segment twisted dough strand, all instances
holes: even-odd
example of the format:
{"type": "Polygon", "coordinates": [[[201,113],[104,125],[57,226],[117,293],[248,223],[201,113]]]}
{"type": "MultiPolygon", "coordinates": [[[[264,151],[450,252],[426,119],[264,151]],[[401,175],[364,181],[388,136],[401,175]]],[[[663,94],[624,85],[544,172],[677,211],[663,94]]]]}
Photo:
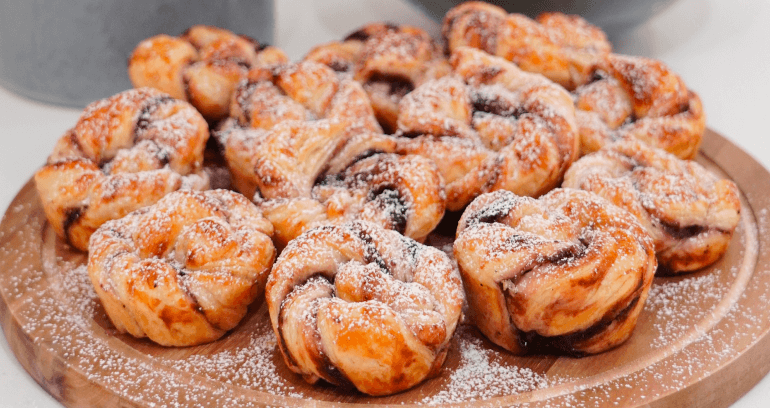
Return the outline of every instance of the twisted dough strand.
{"type": "Polygon", "coordinates": [[[399,127],[403,137],[398,140],[399,153],[418,154],[430,158],[436,162],[446,182],[447,206],[450,210],[459,210],[481,193],[502,189],[513,191],[518,194],[537,196],[558,185],[564,172],[578,155],[578,141],[572,100],[564,89],[539,75],[523,72],[512,63],[465,46],[456,50],[451,59],[455,75],[426,83],[405,97],[400,104],[399,127]]]}
{"type": "Polygon", "coordinates": [[[424,30],[406,25],[398,26],[380,23],[373,23],[365,26],[347,36],[343,42],[334,42],[318,46],[309,52],[305,60],[323,63],[342,75],[351,77],[362,84],[370,99],[376,116],[386,132],[393,133],[396,129],[398,113],[398,104],[404,96],[426,81],[439,78],[449,73],[450,68],[439,47],[435,42],[424,30]]]}
{"type": "Polygon", "coordinates": [[[602,352],[622,343],[630,336],[647,296],[657,264],[652,240],[632,215],[589,192],[569,189],[556,189],[537,200],[518,196],[505,190],[481,195],[464,212],[458,227],[454,250],[468,296],[471,319],[490,340],[514,353],[553,351],[575,354],[590,354],[602,352]]]}
{"type": "Polygon", "coordinates": [[[316,179],[332,171],[339,171],[360,155],[373,151],[394,151],[394,143],[382,135],[365,93],[358,84],[350,80],[340,79],[327,67],[317,63],[307,61],[294,65],[287,65],[273,71],[254,71],[249,82],[242,84],[233,96],[232,119],[227,122],[218,137],[224,148],[224,153],[233,174],[236,187],[245,195],[251,196],[258,190],[264,198],[288,198],[308,195],[316,179]]]}
{"type": "Polygon", "coordinates": [[[186,190],[169,194],[154,205],[134,212],[120,219],[107,222],[94,233],[91,239],[88,267],[89,275],[109,317],[119,331],[138,337],[148,337],[155,342],[167,346],[189,346],[213,341],[237,325],[246,313],[248,305],[263,292],[265,282],[275,256],[275,250],[271,241],[272,226],[249,201],[239,194],[224,190],[211,190],[204,192],[186,190]]]}
{"type": "Polygon", "coordinates": [[[87,251],[89,236],[105,221],[118,218],[136,209],[152,204],[168,193],[183,188],[204,189],[208,187],[208,177],[201,171],[204,150],[209,134],[207,123],[192,106],[153,89],[143,88],[123,92],[110,98],[95,102],[86,107],[77,124],[58,141],[46,165],[35,174],[35,181],[47,218],[58,235],[80,250],[87,251]]]}
{"type": "Polygon", "coordinates": [[[691,159],[695,157],[705,129],[705,116],[700,98],[686,87],[682,79],[661,62],[651,59],[611,54],[597,69],[591,81],[575,90],[577,123],[580,129],[582,155],[590,153],[613,141],[626,137],[633,137],[653,146],[663,149],[683,159],[691,159]]]}
{"type": "Polygon", "coordinates": [[[338,78],[330,68],[310,60],[253,76],[251,81],[241,86],[234,96],[233,116],[219,134],[236,186],[242,193],[254,197],[268,217],[276,226],[276,243],[281,246],[313,226],[328,223],[341,223],[355,219],[365,220],[400,231],[415,239],[422,240],[438,223],[443,215],[445,198],[440,175],[433,164],[422,158],[406,158],[380,153],[396,151],[395,139],[382,134],[362,86],[351,80],[338,78]]]}
{"type": "Polygon", "coordinates": [[[366,221],[385,228],[396,231],[421,243],[434,228],[444,215],[444,198],[440,177],[434,164],[427,159],[417,156],[374,155],[357,162],[338,175],[328,177],[313,187],[309,197],[267,200],[260,202],[260,208],[276,228],[275,241],[280,248],[303,232],[320,225],[333,224],[337,225],[354,220],[366,221]]]}
{"type": "Polygon", "coordinates": [[[695,162],[682,160],[662,150],[653,148],[636,139],[626,139],[610,145],[577,161],[567,172],[563,186],[582,189],[596,193],[634,215],[654,239],[659,263],[665,273],[673,273],[697,270],[718,260],[726,250],[740,217],[740,202],[738,188],[731,180],[719,179],[695,162]]]}
{"type": "Polygon", "coordinates": [[[321,379],[339,385],[352,385],[362,392],[373,395],[387,395],[407,389],[429,377],[437,374],[446,356],[448,345],[460,317],[463,294],[459,275],[447,256],[439,250],[419,244],[395,232],[377,228],[369,224],[357,222],[340,226],[326,226],[311,230],[291,242],[278,259],[268,280],[266,294],[270,317],[284,360],[291,370],[300,374],[311,384],[321,379]]]}
{"type": "Polygon", "coordinates": [[[138,44],[128,61],[128,75],[135,87],[153,87],[170,94],[175,98],[191,102],[208,120],[217,120],[227,117],[231,96],[237,85],[246,77],[249,69],[271,66],[288,62],[288,58],[277,48],[261,45],[249,37],[237,35],[227,30],[209,26],[197,25],[189,28],[181,37],[173,37],[162,34],[144,40],[138,44]]]}
{"type": "Polygon", "coordinates": [[[588,82],[596,66],[604,60],[611,50],[611,45],[602,31],[578,16],[570,16],[559,13],[542,13],[536,21],[520,14],[508,14],[503,8],[480,2],[466,2],[448,11],[444,19],[442,30],[448,53],[453,53],[461,47],[468,46],[480,49],[492,55],[499,56],[513,62],[525,71],[539,73],[570,90],[588,82]]]}

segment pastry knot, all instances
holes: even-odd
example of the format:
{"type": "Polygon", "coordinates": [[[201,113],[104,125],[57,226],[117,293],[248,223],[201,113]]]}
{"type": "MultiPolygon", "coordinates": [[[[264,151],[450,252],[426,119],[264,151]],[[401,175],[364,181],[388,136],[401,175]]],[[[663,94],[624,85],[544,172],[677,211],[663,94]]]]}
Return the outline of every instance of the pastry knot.
{"type": "Polygon", "coordinates": [[[737,186],[730,180],[718,178],[696,162],[682,160],[667,152],[652,147],[636,139],[629,138],[614,143],[577,161],[566,173],[563,186],[582,189],[595,193],[633,214],[653,238],[662,272],[671,273],[693,271],[711,264],[720,258],[725,251],[739,222],[741,205],[737,186]]]}
{"type": "Polygon", "coordinates": [[[272,227],[255,206],[240,194],[225,190],[212,190],[201,192],[186,190],[171,193],[152,206],[138,210],[120,219],[105,223],[92,235],[88,263],[88,273],[109,317],[118,330],[140,338],[144,336],[164,346],[188,346],[214,341],[236,326],[245,315],[250,304],[263,293],[266,279],[275,258],[275,249],[270,238],[272,227]]]}
{"type": "Polygon", "coordinates": [[[137,45],[128,61],[128,75],[135,87],[153,87],[165,92],[176,98],[190,102],[209,120],[215,121],[227,117],[232,94],[238,84],[247,77],[249,70],[286,63],[288,59],[282,51],[274,47],[264,46],[249,37],[235,34],[222,28],[200,25],[196,25],[188,29],[183,35],[176,37],[162,34],[144,40],[137,45]]]}
{"type": "Polygon", "coordinates": [[[322,379],[332,384],[353,386],[362,392],[373,395],[385,395],[405,390],[438,373],[447,353],[449,342],[460,318],[463,299],[462,285],[459,274],[446,254],[434,248],[422,245],[393,231],[381,229],[367,223],[357,222],[338,226],[326,226],[310,230],[291,242],[276,262],[267,284],[266,295],[271,321],[278,340],[279,347],[289,368],[312,383],[322,379]]]}
{"type": "Polygon", "coordinates": [[[425,83],[404,98],[400,104],[398,126],[402,136],[399,140],[399,152],[422,155],[435,161],[446,182],[447,206],[450,210],[460,210],[477,196],[485,192],[504,189],[523,195],[538,196],[558,185],[564,172],[578,155],[578,141],[573,102],[570,96],[563,88],[540,75],[525,72],[508,61],[469,47],[456,49],[451,59],[454,75],[425,83]]]}
{"type": "Polygon", "coordinates": [[[48,164],[35,173],[35,181],[47,218],[58,235],[80,250],[87,251],[89,237],[100,225],[108,220],[121,217],[136,209],[152,204],[168,193],[183,188],[208,189],[208,177],[202,170],[203,152],[209,136],[208,125],[202,116],[189,104],[154,89],[141,88],[123,92],[112,97],[95,102],[87,106],[76,125],[60,138],[48,160],[48,164]]]}
{"type": "Polygon", "coordinates": [[[538,199],[518,196],[508,191],[498,191],[480,196],[465,210],[459,223],[454,251],[464,282],[472,320],[490,340],[516,354],[531,352],[557,352],[580,355],[598,353],[619,345],[630,336],[645,302],[657,265],[652,239],[632,215],[592,193],[570,189],[556,189],[538,199]]]}

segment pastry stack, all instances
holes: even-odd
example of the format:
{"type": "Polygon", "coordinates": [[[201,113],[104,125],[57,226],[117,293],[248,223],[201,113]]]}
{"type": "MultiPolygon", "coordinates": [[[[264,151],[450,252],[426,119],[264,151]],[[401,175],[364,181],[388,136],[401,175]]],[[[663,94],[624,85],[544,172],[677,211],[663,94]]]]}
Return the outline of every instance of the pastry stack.
{"type": "Polygon", "coordinates": [[[88,273],[107,314],[117,329],[173,348],[216,341],[241,321],[250,303],[263,296],[285,365],[311,383],[322,381],[377,396],[401,392],[439,374],[463,314],[490,340],[513,353],[595,354],[619,346],[631,336],[656,274],[681,274],[709,266],[724,254],[740,218],[738,187],[693,162],[706,125],[700,98],[660,61],[614,54],[603,32],[579,17],[547,12],[533,20],[485,3],[467,2],[449,11],[439,40],[417,27],[370,23],[338,42],[315,46],[302,61],[291,62],[280,50],[218,28],[197,25],[178,37],[160,35],[140,42],[129,60],[128,73],[136,88],[89,105],[73,128],[62,137],[34,179],[49,222],[62,240],[88,254],[88,273]],[[451,255],[423,244],[448,211],[461,213],[451,255]],[[230,189],[211,189],[212,169],[203,157],[207,146],[227,162],[230,189]]]}

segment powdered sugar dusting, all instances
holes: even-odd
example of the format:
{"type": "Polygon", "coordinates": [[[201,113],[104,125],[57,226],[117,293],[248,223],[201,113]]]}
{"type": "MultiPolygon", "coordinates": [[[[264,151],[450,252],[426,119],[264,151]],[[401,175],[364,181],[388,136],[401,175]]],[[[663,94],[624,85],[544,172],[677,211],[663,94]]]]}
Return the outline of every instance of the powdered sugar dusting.
{"type": "MultiPolygon", "coordinates": [[[[754,221],[748,205],[727,256],[709,271],[686,276],[656,279],[634,335],[626,345],[603,354],[582,359],[555,358],[542,356],[516,357],[489,344],[473,329],[460,326],[441,376],[405,393],[389,397],[388,403],[411,402],[441,406],[473,399],[497,405],[527,404],[521,401],[544,401],[551,405],[580,407],[643,404],[676,391],[716,371],[755,344],[770,319],[766,305],[770,298],[770,263],[752,264],[758,253],[755,224],[759,226],[761,236],[767,236],[769,220],[767,208],[758,210],[754,221]],[[633,358],[641,355],[662,357],[646,368],[633,358]],[[671,354],[667,346],[681,342],[684,348],[671,354]]],[[[18,226],[0,233],[0,269],[8,276],[1,288],[4,301],[12,303],[24,332],[29,334],[37,348],[62,353],[57,358],[89,382],[111,389],[116,398],[145,406],[195,406],[215,401],[224,406],[260,406],[251,399],[271,405],[299,405],[301,397],[319,400],[316,405],[325,406],[329,400],[352,402],[384,402],[318,385],[309,387],[298,377],[288,372],[276,348],[264,309],[253,311],[247,321],[209,349],[163,349],[116,334],[100,309],[83,266],[86,257],[58,243],[40,215],[21,221],[18,226]],[[39,234],[44,231],[45,242],[41,261],[39,242],[19,238],[39,234]]],[[[12,205],[7,214],[18,218],[30,210],[31,204],[12,205]]],[[[443,243],[446,253],[452,248],[443,243]]]]}
{"type": "Polygon", "coordinates": [[[480,339],[466,326],[458,330],[458,346],[461,355],[459,366],[449,374],[447,386],[435,394],[420,401],[429,405],[440,405],[451,403],[475,401],[503,395],[514,395],[548,387],[553,380],[526,367],[520,367],[499,362],[496,357],[500,353],[485,347],[480,339]]]}
{"type": "Polygon", "coordinates": [[[250,336],[248,344],[242,347],[238,347],[207,355],[199,354],[194,354],[186,358],[178,360],[165,359],[165,362],[175,369],[184,372],[197,372],[216,381],[253,389],[262,389],[276,395],[295,395],[296,391],[289,380],[279,375],[275,364],[281,359],[276,347],[276,340],[271,328],[264,321],[259,323],[260,327],[250,336]]]}

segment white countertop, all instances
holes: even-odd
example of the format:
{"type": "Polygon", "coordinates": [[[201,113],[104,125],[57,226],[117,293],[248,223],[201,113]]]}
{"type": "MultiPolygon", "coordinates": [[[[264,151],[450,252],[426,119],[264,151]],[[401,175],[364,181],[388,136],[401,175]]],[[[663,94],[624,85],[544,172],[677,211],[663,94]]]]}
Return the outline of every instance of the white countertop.
{"type": "MultiPolygon", "coordinates": [[[[701,95],[708,118],[708,126],[728,138],[748,152],[766,167],[770,169],[770,141],[764,140],[770,133],[766,123],[770,118],[770,2],[763,0],[749,0],[738,2],[727,0],[680,0],[651,20],[614,41],[615,51],[661,59],[682,76],[689,87],[701,95]]],[[[292,59],[299,59],[315,44],[338,39],[368,21],[383,20],[426,27],[431,34],[438,34],[438,24],[425,17],[413,6],[403,0],[389,2],[385,8],[379,0],[347,1],[276,1],[276,45],[286,51],[292,59]]],[[[81,111],[47,105],[24,99],[0,87],[0,131],[3,135],[0,153],[0,209],[6,209],[15,195],[45,160],[58,137],[76,122],[81,111]]],[[[10,351],[4,336],[0,337],[0,407],[61,407],[23,369],[10,351]]],[[[733,405],[738,408],[770,407],[770,376],[767,376],[745,396],[733,405]]]]}

